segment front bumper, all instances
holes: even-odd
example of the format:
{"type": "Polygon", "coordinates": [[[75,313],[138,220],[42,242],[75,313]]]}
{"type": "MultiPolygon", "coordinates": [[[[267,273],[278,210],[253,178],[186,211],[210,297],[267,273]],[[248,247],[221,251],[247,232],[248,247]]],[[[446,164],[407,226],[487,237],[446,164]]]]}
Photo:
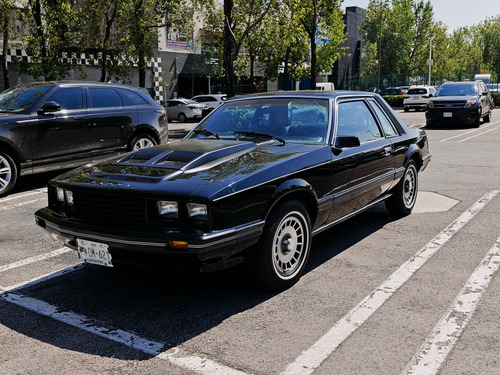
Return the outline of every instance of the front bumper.
{"type": "Polygon", "coordinates": [[[148,232],[122,231],[72,222],[72,221],[65,219],[48,208],[42,208],[35,213],[35,222],[67,247],[77,250],[77,239],[83,239],[103,243],[109,246],[109,250],[114,259],[123,259],[125,255],[129,256],[134,255],[138,257],[180,255],[193,257],[203,262],[227,258],[253,245],[259,240],[264,225],[264,221],[258,221],[237,227],[206,233],[194,234],[148,232]],[[185,242],[187,247],[181,248],[174,246],[172,241],[185,242]]]}
{"type": "Polygon", "coordinates": [[[477,120],[478,112],[478,108],[448,109],[435,109],[429,108],[426,113],[426,117],[427,121],[431,121],[433,123],[438,123],[445,124],[449,123],[464,124],[474,124],[477,120]]]}

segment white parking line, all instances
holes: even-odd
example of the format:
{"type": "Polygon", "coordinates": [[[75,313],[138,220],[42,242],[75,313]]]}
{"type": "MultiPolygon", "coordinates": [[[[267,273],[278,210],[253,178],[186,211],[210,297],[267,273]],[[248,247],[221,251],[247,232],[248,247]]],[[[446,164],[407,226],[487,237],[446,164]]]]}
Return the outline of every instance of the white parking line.
{"type": "Polygon", "coordinates": [[[3,272],[19,267],[29,264],[47,259],[61,255],[72,250],[66,247],[61,248],[51,252],[35,256],[16,262],[11,263],[6,265],[0,266],[0,272],[3,272]]]}
{"type": "Polygon", "coordinates": [[[43,193],[47,193],[47,188],[44,188],[40,189],[24,193],[22,193],[14,194],[4,198],[0,198],[0,203],[3,203],[9,201],[34,195],[43,193]]]}
{"type": "Polygon", "coordinates": [[[404,284],[449,240],[492,200],[498,195],[500,191],[495,190],[487,193],[478,201],[442,231],[405,263],[338,322],[310,348],[300,354],[298,358],[286,368],[282,375],[302,375],[311,374],[326,359],[332,354],[335,349],[365,322],[404,284]]]}
{"type": "Polygon", "coordinates": [[[202,375],[224,374],[225,375],[246,375],[245,373],[227,366],[219,364],[209,359],[184,354],[180,348],[175,347],[163,352],[164,343],[145,339],[134,333],[106,326],[102,326],[97,322],[86,316],[69,311],[63,311],[59,308],[42,301],[16,293],[11,292],[0,295],[3,300],[39,314],[91,333],[109,340],[116,342],[144,353],[167,361],[174,365],[188,369],[202,375]]]}
{"type": "Polygon", "coordinates": [[[499,128],[498,126],[493,128],[486,131],[484,131],[485,129],[498,124],[500,123],[500,121],[496,121],[483,126],[480,128],[473,129],[448,138],[446,138],[440,141],[441,142],[448,142],[461,137],[474,133],[480,133],[458,141],[453,141],[459,143],[464,141],[470,139],[477,137],[499,128]]]}
{"type": "Polygon", "coordinates": [[[40,198],[28,201],[21,202],[16,204],[9,205],[2,207],[0,207],[0,211],[3,212],[16,208],[28,205],[42,200],[46,200],[47,199],[45,196],[44,198],[40,198]]]}
{"type": "Polygon", "coordinates": [[[432,331],[430,335],[400,375],[432,375],[436,374],[446,358],[453,348],[468,323],[469,323],[482,295],[487,288],[500,265],[500,237],[488,252],[462,289],[449,308],[432,331]]]}

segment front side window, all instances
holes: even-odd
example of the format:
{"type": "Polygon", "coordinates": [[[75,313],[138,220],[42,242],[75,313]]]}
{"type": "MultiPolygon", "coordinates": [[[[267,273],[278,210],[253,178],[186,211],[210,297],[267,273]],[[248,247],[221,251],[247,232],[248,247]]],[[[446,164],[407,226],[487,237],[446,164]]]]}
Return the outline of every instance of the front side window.
{"type": "Polygon", "coordinates": [[[89,87],[89,93],[92,107],[96,108],[115,107],[122,106],[122,101],[120,95],[112,88],[105,88],[89,87]]]}
{"type": "Polygon", "coordinates": [[[363,143],[382,138],[382,134],[374,117],[364,101],[360,100],[358,101],[353,101],[341,102],[338,104],[337,117],[337,136],[357,136],[362,144],[363,143]]]}
{"type": "Polygon", "coordinates": [[[79,87],[64,87],[61,88],[51,95],[49,97],[46,101],[53,101],[59,104],[61,110],[83,109],[83,100],[82,89],[79,87]]]}

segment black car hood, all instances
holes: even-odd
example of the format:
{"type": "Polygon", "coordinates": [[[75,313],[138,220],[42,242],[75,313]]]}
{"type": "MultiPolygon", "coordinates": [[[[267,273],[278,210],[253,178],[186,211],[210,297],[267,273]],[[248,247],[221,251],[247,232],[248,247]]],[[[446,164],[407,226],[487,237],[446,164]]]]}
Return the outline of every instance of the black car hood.
{"type": "MultiPolygon", "coordinates": [[[[162,194],[167,193],[173,196],[190,196],[194,194],[212,199],[216,195],[242,190],[255,184],[287,173],[286,169],[297,170],[297,157],[306,153],[323,148],[319,146],[290,144],[284,146],[271,141],[261,144],[250,142],[219,140],[193,140],[174,141],[164,145],[142,150],[90,166],[84,167],[56,178],[59,182],[70,185],[102,187],[111,189],[142,190],[162,194]],[[288,159],[295,161],[288,163],[283,163],[288,159]]],[[[305,157],[300,162],[305,164],[314,163],[313,158],[305,157]]]]}
{"type": "Polygon", "coordinates": [[[437,96],[433,98],[432,99],[433,102],[466,102],[469,100],[478,100],[478,97],[473,95],[472,96],[466,95],[460,95],[456,96],[437,96]]]}

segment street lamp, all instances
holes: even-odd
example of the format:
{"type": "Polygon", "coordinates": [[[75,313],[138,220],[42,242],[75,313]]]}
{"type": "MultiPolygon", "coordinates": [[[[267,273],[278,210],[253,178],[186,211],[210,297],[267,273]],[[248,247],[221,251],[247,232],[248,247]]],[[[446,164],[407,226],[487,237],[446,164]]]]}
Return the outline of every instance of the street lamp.
{"type": "Polygon", "coordinates": [[[432,44],[434,37],[431,37],[430,40],[429,57],[427,63],[429,67],[428,80],[428,86],[431,86],[431,69],[433,64],[432,55],[432,44]]]}

